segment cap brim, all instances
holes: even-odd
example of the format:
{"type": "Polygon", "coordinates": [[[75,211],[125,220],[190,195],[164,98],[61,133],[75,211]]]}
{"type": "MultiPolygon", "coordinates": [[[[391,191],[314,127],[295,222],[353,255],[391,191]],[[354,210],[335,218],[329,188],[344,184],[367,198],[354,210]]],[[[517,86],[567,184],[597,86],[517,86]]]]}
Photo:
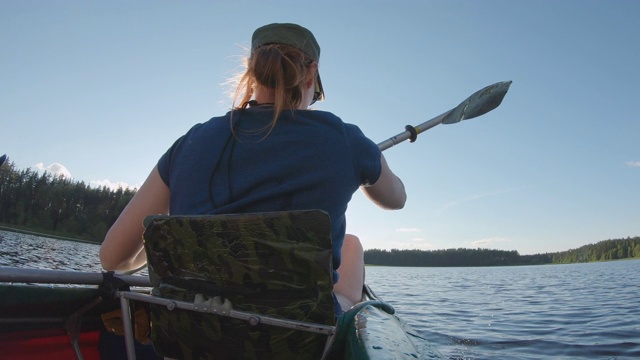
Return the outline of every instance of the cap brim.
{"type": "Polygon", "coordinates": [[[319,93],[320,95],[317,100],[320,101],[324,100],[325,98],[324,92],[320,77],[319,72],[317,72],[317,74],[315,84],[315,92],[319,93]]]}

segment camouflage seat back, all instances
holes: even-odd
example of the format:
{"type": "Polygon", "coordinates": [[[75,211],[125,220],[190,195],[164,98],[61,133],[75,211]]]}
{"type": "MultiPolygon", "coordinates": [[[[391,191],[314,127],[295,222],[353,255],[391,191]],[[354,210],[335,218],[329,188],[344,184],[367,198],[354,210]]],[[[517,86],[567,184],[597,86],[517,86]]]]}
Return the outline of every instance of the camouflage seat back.
{"type": "MultiPolygon", "coordinates": [[[[246,311],[277,317],[335,326],[331,257],[330,221],[327,214],[318,210],[251,214],[152,218],[145,232],[144,240],[154,295],[176,300],[193,301],[195,294],[203,294],[208,297],[221,296],[231,301],[234,310],[246,311]]],[[[273,358],[298,359],[320,357],[328,336],[260,324],[253,326],[244,321],[221,316],[177,309],[170,311],[162,305],[151,305],[152,338],[156,352],[164,356],[180,359],[264,359],[273,358]]]]}

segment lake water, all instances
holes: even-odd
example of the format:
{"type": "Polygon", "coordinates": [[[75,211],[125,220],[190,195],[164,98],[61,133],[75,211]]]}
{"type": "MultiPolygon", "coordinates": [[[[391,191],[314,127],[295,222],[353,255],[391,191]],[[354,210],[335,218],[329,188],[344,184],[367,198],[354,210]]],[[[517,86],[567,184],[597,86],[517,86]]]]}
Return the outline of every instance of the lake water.
{"type": "MultiPolygon", "coordinates": [[[[400,316],[449,359],[640,359],[640,260],[580,264],[509,267],[456,268],[423,268],[367,267],[367,282],[375,292],[393,305],[400,316]]],[[[96,271],[100,270],[97,245],[72,242],[10,232],[0,231],[0,266],[96,271]]]]}

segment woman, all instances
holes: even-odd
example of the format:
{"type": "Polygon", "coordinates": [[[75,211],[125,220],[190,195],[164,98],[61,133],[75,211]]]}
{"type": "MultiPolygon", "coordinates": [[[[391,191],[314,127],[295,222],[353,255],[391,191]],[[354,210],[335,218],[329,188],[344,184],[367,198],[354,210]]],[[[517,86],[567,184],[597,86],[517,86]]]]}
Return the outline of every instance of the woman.
{"type": "Polygon", "coordinates": [[[379,207],[398,210],[404,206],[406,195],[402,182],[392,172],[376,144],[364,136],[356,126],[347,124],[329,112],[308,110],[309,105],[325,97],[318,71],[320,48],[311,31],[294,24],[270,24],[257,29],[253,34],[251,51],[246,70],[238,85],[232,111],[224,115],[196,125],[166,152],[106,235],[100,251],[101,264],[105,270],[130,270],[145,265],[146,259],[141,238],[144,231],[142,219],[150,214],[192,215],[197,214],[220,214],[315,209],[321,209],[329,213],[332,226],[334,276],[334,293],[344,311],[361,300],[364,277],[363,249],[357,236],[345,235],[345,212],[353,193],[359,188],[379,207]]]}

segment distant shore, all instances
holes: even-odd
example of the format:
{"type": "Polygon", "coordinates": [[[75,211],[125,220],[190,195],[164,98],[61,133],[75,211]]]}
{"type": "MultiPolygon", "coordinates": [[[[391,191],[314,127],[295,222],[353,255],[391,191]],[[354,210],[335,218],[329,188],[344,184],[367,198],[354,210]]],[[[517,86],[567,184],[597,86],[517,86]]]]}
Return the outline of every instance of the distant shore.
{"type": "Polygon", "coordinates": [[[36,232],[23,229],[9,227],[0,225],[0,230],[12,232],[25,234],[44,237],[53,238],[63,240],[79,242],[99,245],[101,244],[96,242],[80,239],[56,235],[45,233],[36,232]]]}

